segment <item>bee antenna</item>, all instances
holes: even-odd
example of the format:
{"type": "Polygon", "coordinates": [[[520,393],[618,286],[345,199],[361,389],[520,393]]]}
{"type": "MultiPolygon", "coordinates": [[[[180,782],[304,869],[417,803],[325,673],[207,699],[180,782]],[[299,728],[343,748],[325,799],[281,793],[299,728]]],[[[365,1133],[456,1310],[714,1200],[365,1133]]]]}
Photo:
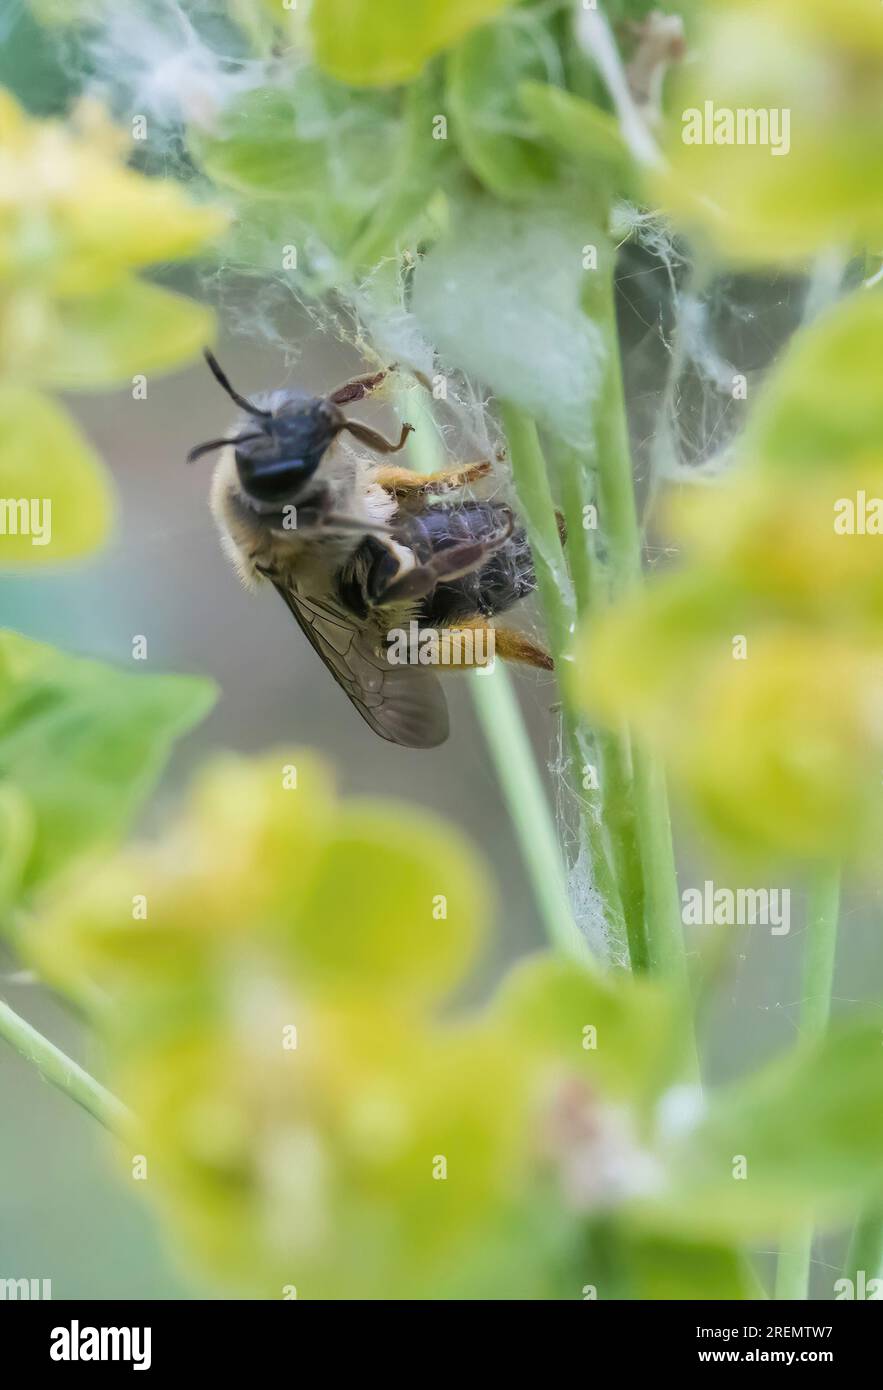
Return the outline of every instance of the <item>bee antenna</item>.
{"type": "Polygon", "coordinates": [[[240,408],[257,417],[270,418],[272,412],[258,408],[237,392],[233,387],[211,350],[207,347],[203,349],[204,357],[212,373],[222,388],[240,408]]]}
{"type": "Polygon", "coordinates": [[[206,442],[195,447],[188,452],[186,462],[191,464],[207,453],[230,444],[235,445],[264,437],[260,432],[229,438],[222,438],[206,442]]]}

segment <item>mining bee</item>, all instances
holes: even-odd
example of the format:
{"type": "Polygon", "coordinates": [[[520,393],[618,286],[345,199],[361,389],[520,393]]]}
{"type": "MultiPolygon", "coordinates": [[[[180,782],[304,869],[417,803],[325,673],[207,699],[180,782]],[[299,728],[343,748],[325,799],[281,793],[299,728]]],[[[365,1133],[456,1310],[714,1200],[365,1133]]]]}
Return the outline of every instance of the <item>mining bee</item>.
{"type": "MultiPolygon", "coordinates": [[[[491,461],[473,462],[426,476],[365,455],[393,456],[405,445],[412,426],[403,423],[397,442],[344,414],[343,407],[366,397],[388,377],[388,370],[356,378],[321,399],[288,389],[247,399],[233,388],[211,351],[205,349],[205,358],[218,383],[243,412],[234,435],[199,445],[188,454],[189,463],[213,449],[222,449],[211,488],[211,505],[225,549],[247,587],[268,580],[281,595],[298,624],[365,721],[380,737],[406,747],[427,748],[441,744],[449,734],[447,702],[436,672],[421,664],[392,664],[388,633],[417,624],[417,630],[487,635],[493,619],[535,588],[534,566],[526,536],[506,504],[463,496],[463,490],[491,474],[491,461]]],[[[493,625],[494,654],[549,670],[551,657],[521,633],[493,625]]]]}

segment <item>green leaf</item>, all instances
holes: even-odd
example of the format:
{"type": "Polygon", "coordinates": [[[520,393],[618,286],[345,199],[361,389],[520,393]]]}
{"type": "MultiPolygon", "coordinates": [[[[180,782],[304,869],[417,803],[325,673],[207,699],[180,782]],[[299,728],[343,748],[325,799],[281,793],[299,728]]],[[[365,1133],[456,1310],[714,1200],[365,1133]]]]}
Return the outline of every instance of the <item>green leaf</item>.
{"type": "Polygon", "coordinates": [[[616,175],[617,186],[623,190],[632,187],[630,155],[621,135],[618,123],[614,117],[593,104],[562,89],[545,83],[525,82],[518,88],[521,104],[534,123],[548,139],[596,175],[616,175]]]}
{"type": "Polygon", "coordinates": [[[27,388],[5,384],[0,392],[0,570],[51,564],[90,553],[103,542],[110,522],[111,498],[103,465],[66,412],[50,398],[27,388]]]}
{"type": "Polygon", "coordinates": [[[883,1193],[883,1049],[877,1022],[844,1027],[813,1047],[797,1047],[755,1075],[716,1094],[704,1121],[670,1145],[667,1157],[670,1185],[660,1198],[634,1208],[641,1221],[700,1238],[742,1241],[785,1231],[811,1217],[824,1224],[843,1219],[883,1193]],[[745,1177],[734,1176],[734,1166],[743,1157],[745,1177]]]}
{"type": "MultiPolygon", "coordinates": [[[[189,137],[190,148],[211,178],[249,198],[281,202],[290,220],[287,241],[296,242],[309,229],[339,253],[346,249],[367,218],[381,202],[400,141],[400,95],[352,92],[314,68],[299,69],[290,92],[268,87],[252,90],[227,106],[213,135],[191,130],[189,137]]],[[[426,140],[431,139],[431,126],[427,123],[426,140]]]]}
{"type": "Polygon", "coordinates": [[[373,0],[315,0],[311,14],[311,25],[317,62],[327,73],[356,86],[382,86],[405,82],[417,75],[430,58],[446,49],[471,30],[498,14],[512,0],[386,0],[379,5],[373,0]]]}
{"type": "Polygon", "coordinates": [[[385,257],[395,253],[397,241],[409,230],[423,211],[442,180],[446,166],[452,159],[451,141],[435,138],[434,118],[441,104],[440,86],[433,69],[408,88],[404,101],[391,168],[380,198],[368,222],[348,255],[351,265],[372,266],[385,257]]]}
{"type": "Polygon", "coordinates": [[[883,295],[878,291],[859,291],[827,312],[810,327],[797,335],[766,385],[744,435],[741,449],[747,462],[756,459],[772,469],[786,469],[802,476],[809,469],[848,469],[860,455],[878,447],[883,435],[883,391],[880,386],[880,363],[883,359],[883,295]]]}
{"type": "Polygon", "coordinates": [[[41,384],[63,389],[90,389],[123,384],[139,373],[168,371],[182,366],[196,356],[201,346],[215,336],[215,314],[203,304],[152,284],[130,278],[95,295],[63,301],[58,305],[57,320],[34,373],[41,384]]]}
{"type": "Polygon", "coordinates": [[[31,5],[10,7],[4,15],[3,42],[0,48],[0,84],[8,88],[35,113],[53,115],[62,113],[75,98],[77,88],[76,75],[85,56],[77,51],[79,45],[75,36],[69,38],[70,47],[64,56],[52,34],[47,33],[40,10],[46,7],[32,1],[31,5]]]}
{"type": "Polygon", "coordinates": [[[574,198],[569,208],[552,202],[532,205],[514,217],[511,209],[481,198],[456,208],[455,231],[439,242],[419,264],[414,279],[413,310],[446,360],[481,381],[500,397],[514,402],[576,447],[583,447],[590,431],[590,416],[604,375],[605,351],[601,330],[584,311],[583,297],[593,275],[596,282],[601,272],[584,268],[584,246],[596,247],[600,267],[607,250],[605,239],[574,198]]]}
{"type": "Polygon", "coordinates": [[[520,11],[518,19],[506,17],[469,35],[451,54],[447,63],[448,99],[458,143],[468,165],[489,190],[503,198],[529,197],[548,187],[558,173],[556,155],[544,146],[518,102],[518,85],[533,76],[537,87],[556,76],[559,63],[557,48],[546,28],[520,11]]]}
{"type": "Polygon", "coordinates": [[[133,675],[96,662],[75,658],[12,632],[0,632],[0,784],[26,804],[35,824],[33,843],[20,877],[26,891],[42,886],[80,853],[119,839],[130,818],[151,789],[168,756],[174,740],[203,718],[215,700],[212,684],[192,677],[133,675]]]}
{"type": "Polygon", "coordinates": [[[228,106],[219,121],[217,129],[211,136],[194,128],[189,135],[191,148],[210,176],[217,182],[241,192],[256,196],[290,199],[295,205],[304,194],[312,194],[322,183],[326,148],[320,132],[310,138],[302,131],[297,102],[293,93],[274,88],[258,88],[246,93],[228,106]]]}

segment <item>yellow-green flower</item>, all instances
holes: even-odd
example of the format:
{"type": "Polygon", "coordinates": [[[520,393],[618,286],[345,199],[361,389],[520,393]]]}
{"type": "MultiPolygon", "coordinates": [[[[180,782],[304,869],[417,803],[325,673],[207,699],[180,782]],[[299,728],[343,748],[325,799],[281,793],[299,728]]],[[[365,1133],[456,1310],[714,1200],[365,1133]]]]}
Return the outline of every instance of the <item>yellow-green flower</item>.
{"type": "Polygon", "coordinates": [[[672,530],[687,543],[691,562],[701,566],[712,582],[736,584],[754,604],[762,602],[779,616],[845,633],[851,629],[883,644],[883,451],[870,449],[862,458],[840,460],[828,469],[809,469],[802,475],[771,476],[762,468],[747,469],[736,481],[680,494],[669,508],[672,530]]]}
{"type": "Polygon", "coordinates": [[[0,493],[8,508],[41,508],[40,516],[6,516],[0,546],[0,568],[53,564],[89,553],[105,538],[113,506],[101,463],[70,417],[38,389],[101,389],[184,364],[214,335],[214,316],[206,306],[141,279],[132,273],[153,263],[194,255],[218,235],[229,219],[218,207],[195,204],[174,181],[148,178],[126,164],[128,142],[93,102],[80,105],[67,123],[31,119],[6,90],[0,90],[0,493]]]}
{"type": "Polygon", "coordinates": [[[853,635],[809,618],[832,616],[823,598],[815,605],[810,570],[777,571],[773,560],[747,584],[735,584],[725,568],[697,569],[655,585],[652,592],[620,607],[591,629],[585,638],[581,685],[590,710],[609,723],[630,719],[639,735],[660,750],[701,821],[732,849],[756,857],[815,859],[840,854],[862,861],[878,840],[882,807],[878,770],[883,748],[883,712],[877,692],[883,687],[883,649],[876,606],[874,641],[853,622],[853,635]],[[782,596],[781,617],[769,601],[771,591],[799,582],[782,596]]]}
{"type": "Polygon", "coordinates": [[[679,223],[705,231],[731,261],[777,264],[800,261],[829,246],[878,249],[883,231],[883,212],[876,192],[883,174],[883,127],[879,118],[883,55],[879,18],[863,0],[722,0],[708,6],[696,38],[696,59],[682,67],[669,102],[668,166],[656,189],[679,223]]]}
{"type": "Polygon", "coordinates": [[[460,837],[431,819],[382,801],[337,801],[325,768],[310,754],[302,752],[249,764],[230,759],[212,768],[197,785],[189,811],[158,846],[132,850],[65,890],[33,944],[46,975],[83,998],[95,986],[110,1002],[101,1015],[115,1059],[115,1082],[140,1118],[134,1141],[145,1154],[163,1200],[217,1274],[272,1296],[292,1282],[307,1296],[327,1295],[346,1267],[353,1294],[369,1295],[418,1270],[438,1282],[455,1277],[463,1242],[504,1217],[522,1182],[529,1131],[519,1050],[478,1021],[452,1027],[435,1021],[428,1006],[458,981],[474,958],[487,914],[488,893],[476,858],[460,837]],[[362,1259],[344,1260],[344,1243],[365,1240],[362,1259]]]}
{"type": "Polygon", "coordinates": [[[227,759],[200,778],[186,814],[151,848],[137,848],[58,887],[33,930],[33,953],[48,979],[75,993],[97,1017],[109,1051],[113,1084],[135,1115],[123,1155],[183,1247],[219,1286],[243,1296],[278,1298],[581,1298],[588,1284],[612,1298],[627,1274],[627,1297],[664,1287],[672,1297],[708,1296],[710,1269],[715,1297],[745,1297],[748,1290],[731,1242],[742,1232],[769,1233],[803,1220],[810,1204],[835,1217],[879,1180],[879,1141],[858,1128],[848,1182],[839,1163],[816,1165],[791,1195],[795,1164],[786,1140],[808,1123],[840,1135],[851,1102],[842,1078],[860,1066],[876,1097],[883,1082],[877,1026],[830,1045],[831,1056],[784,1058],[774,1076],[739,1088],[738,1143],[757,1156],[754,1179],[732,1214],[730,1110],[682,1085],[686,1058],[682,994],[643,979],[606,979],[569,960],[541,955],[519,963],[487,1005],[440,1017],[437,1006],[473,962],[488,905],[483,872],[462,837],[434,820],[382,801],[339,801],[324,767],[305,751],[248,762],[227,759]],[[703,1197],[697,1213],[690,1204],[692,1182],[703,1197]]]}
{"type": "Polygon", "coordinates": [[[93,294],[115,283],[130,270],[195,254],[223,230],[228,218],[217,206],[195,204],[173,181],[152,179],[127,166],[128,141],[92,102],[79,107],[68,123],[30,119],[7,91],[0,90],[0,278],[14,280],[19,288],[35,287],[63,297],[93,294]]]}
{"type": "Polygon", "coordinates": [[[883,657],[883,459],[877,439],[883,414],[873,366],[883,345],[883,296],[862,290],[836,305],[796,339],[770,377],[738,446],[730,475],[713,487],[689,489],[668,502],[668,523],[685,545],[683,567],[615,605],[585,636],[576,692],[594,713],[613,725],[629,719],[638,737],[658,749],[704,825],[740,854],[808,861],[840,855],[866,863],[880,830],[880,758],[883,751],[883,720],[879,695],[883,657]]]}

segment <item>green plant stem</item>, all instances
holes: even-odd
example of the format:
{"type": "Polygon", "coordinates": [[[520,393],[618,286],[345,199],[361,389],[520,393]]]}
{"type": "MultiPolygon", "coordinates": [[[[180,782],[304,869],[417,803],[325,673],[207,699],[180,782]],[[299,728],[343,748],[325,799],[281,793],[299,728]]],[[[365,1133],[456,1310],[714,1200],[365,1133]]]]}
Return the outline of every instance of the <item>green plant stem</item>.
{"type": "Polygon", "coordinates": [[[592,501],[588,461],[569,450],[557,460],[561,481],[562,506],[567,526],[567,552],[578,614],[581,618],[593,611],[598,595],[598,579],[592,542],[593,532],[584,525],[585,509],[592,501]]]}
{"type": "MultiPolygon", "coordinates": [[[[587,961],[590,955],[589,946],[573,919],[566,883],[566,875],[548,799],[544,790],[531,744],[507,671],[500,664],[493,672],[471,673],[469,684],[473,703],[485,737],[530,880],[537,906],[549,939],[567,953],[587,961]]],[[[422,391],[412,391],[403,405],[416,429],[409,443],[409,458],[419,471],[428,473],[444,467],[446,454],[435,430],[433,414],[422,391]]]]}
{"type": "Polygon", "coordinates": [[[646,934],[649,968],[657,973],[679,981],[686,990],[688,984],[677,875],[672,838],[665,776],[662,764],[637,743],[632,744],[633,778],[637,831],[645,890],[646,934]]]}
{"type": "Polygon", "coordinates": [[[617,732],[605,732],[599,738],[604,798],[604,812],[612,847],[628,935],[630,960],[633,971],[640,972],[651,968],[649,941],[647,933],[644,870],[639,843],[629,733],[624,727],[617,732]]]}
{"type": "MultiPolygon", "coordinates": [[[[567,749],[576,779],[581,779],[590,754],[586,732],[574,700],[569,677],[576,624],[576,611],[573,589],[564,556],[545,458],[542,452],[535,423],[525,411],[510,402],[501,403],[501,416],[507,441],[515,486],[534,559],[538,589],[546,618],[550,648],[557,672],[567,749]]],[[[587,846],[594,887],[603,901],[606,921],[615,947],[624,952],[626,945],[626,927],[618,885],[607,854],[603,823],[588,804],[581,814],[581,834],[587,846]]]]}
{"type": "MultiPolygon", "coordinates": [[[[621,734],[617,747],[618,753],[605,777],[609,811],[620,841],[621,872],[627,875],[629,887],[623,889],[624,899],[643,904],[645,942],[636,946],[651,968],[686,983],[686,963],[665,779],[662,767],[650,753],[621,734]]],[[[608,545],[611,595],[619,597],[641,583],[641,537],[635,498],[615,313],[612,254],[610,250],[611,266],[600,287],[597,306],[598,318],[606,337],[607,368],[597,407],[596,442],[601,523],[608,545]]]]}
{"type": "MultiPolygon", "coordinates": [[[[835,958],[840,895],[840,868],[828,866],[815,872],[809,887],[803,961],[801,1004],[799,1018],[801,1040],[816,1041],[824,1035],[829,1021],[835,958]]],[[[779,1251],[774,1297],[778,1300],[806,1300],[808,1295],[813,1234],[813,1228],[810,1224],[789,1239],[789,1249],[779,1251]]]]}
{"type": "Polygon", "coordinates": [[[860,1276],[864,1277],[865,1285],[872,1279],[883,1278],[883,1211],[877,1209],[866,1213],[857,1221],[851,1237],[843,1268],[843,1276],[850,1279],[857,1289],[860,1276]]]}
{"type": "Polygon", "coordinates": [[[34,1065],[43,1078],[66,1094],[112,1132],[123,1133],[131,1119],[124,1105],[96,1080],[4,1002],[0,1000],[0,1035],[27,1061],[34,1065]]]}
{"type": "MultiPolygon", "coordinates": [[[[536,427],[530,415],[518,406],[503,401],[501,415],[508,446],[515,484],[533,554],[539,590],[546,616],[553,655],[569,658],[575,623],[575,611],[571,584],[562,547],[545,459],[540,446],[536,427]]],[[[572,700],[562,671],[562,700],[568,708],[572,700]]]]}
{"type": "Polygon", "coordinates": [[[569,955],[585,960],[590,957],[589,946],[573,919],[560,851],[548,804],[511,681],[506,670],[498,663],[492,672],[472,673],[471,682],[473,701],[491,753],[546,930],[551,941],[569,955]]]}
{"type": "Polygon", "coordinates": [[[602,287],[597,308],[599,325],[604,331],[607,362],[603,385],[597,405],[596,440],[601,527],[608,543],[611,594],[617,598],[641,581],[641,537],[636,505],[615,312],[612,266],[602,287]]]}
{"type": "MultiPolygon", "coordinates": [[[[630,963],[634,972],[650,968],[645,926],[644,888],[632,792],[631,758],[628,731],[622,728],[617,734],[603,729],[596,732],[595,739],[600,766],[601,786],[597,798],[597,819],[606,829],[610,861],[613,865],[626,930],[630,963]]],[[[584,510],[594,496],[594,480],[590,457],[570,449],[558,459],[561,481],[562,501],[568,532],[567,550],[574,587],[578,618],[582,624],[604,603],[604,596],[595,560],[592,528],[583,526],[584,510]]]]}
{"type": "Polygon", "coordinates": [[[438,107],[439,94],[436,77],[429,71],[406,88],[403,97],[401,135],[391,165],[384,195],[347,254],[348,266],[353,270],[375,266],[389,256],[404,229],[410,228],[430,199],[439,179],[439,166],[449,156],[444,141],[426,141],[426,132],[438,107]]]}

